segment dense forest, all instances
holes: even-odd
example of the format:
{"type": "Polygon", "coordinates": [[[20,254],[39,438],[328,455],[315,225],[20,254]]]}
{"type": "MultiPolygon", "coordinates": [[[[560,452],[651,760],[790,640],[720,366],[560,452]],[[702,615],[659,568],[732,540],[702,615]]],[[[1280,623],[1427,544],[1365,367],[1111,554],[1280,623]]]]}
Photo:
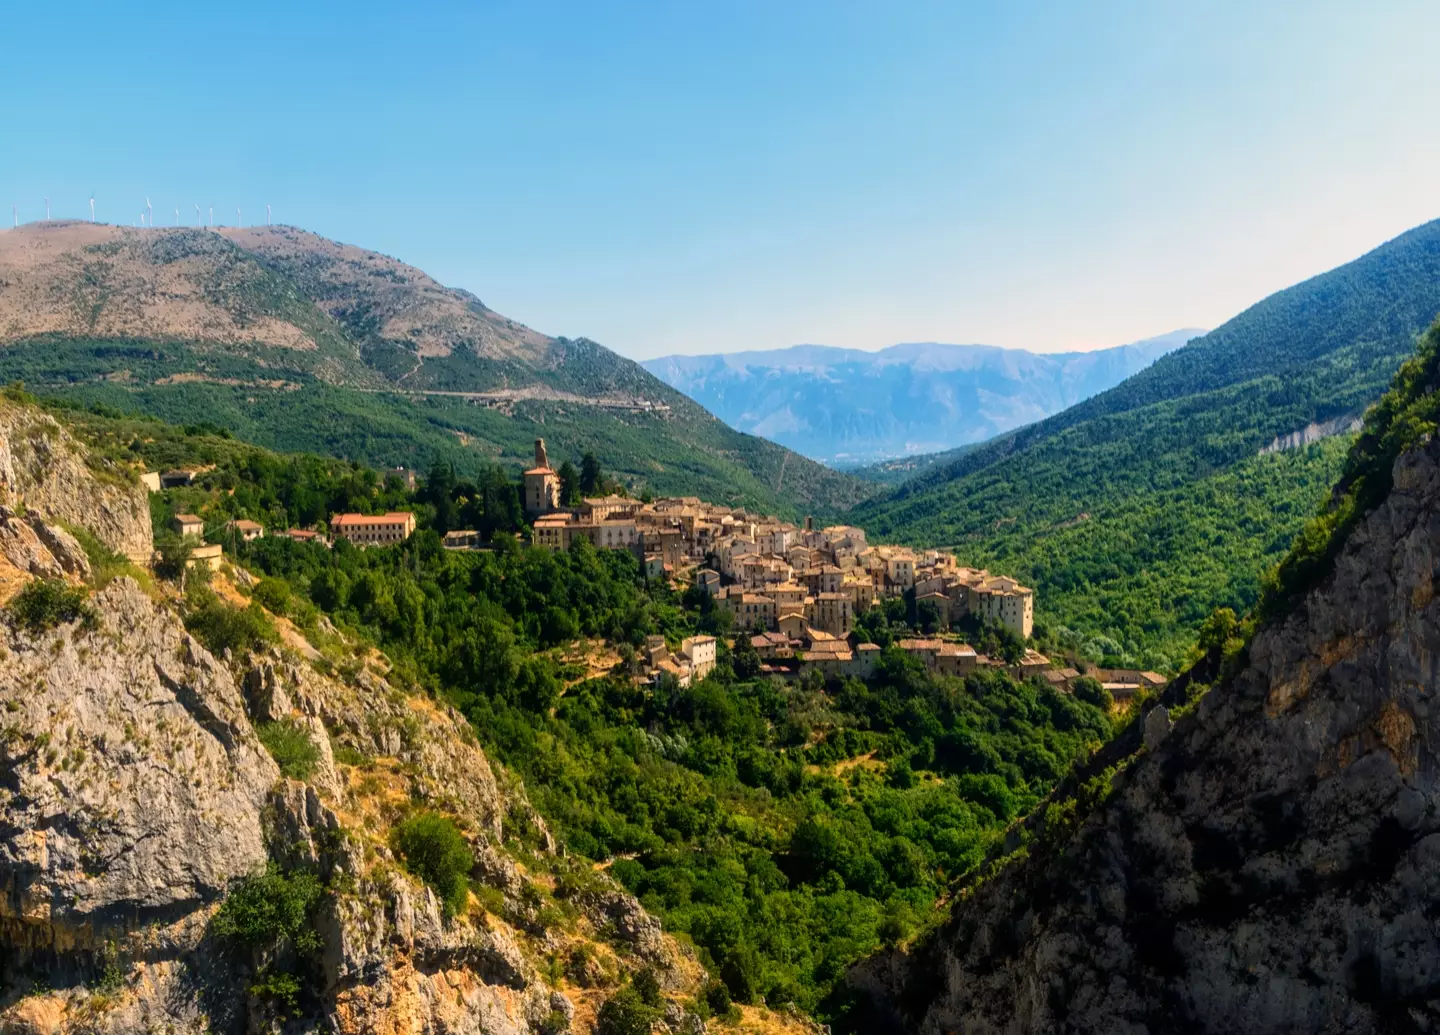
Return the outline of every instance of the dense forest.
{"type": "Polygon", "coordinates": [[[839,979],[848,965],[878,947],[910,936],[935,919],[934,903],[952,877],[977,865],[1007,822],[1034,805],[1076,759],[1109,736],[1111,726],[1097,683],[1086,699],[992,673],[960,680],[932,678],[898,650],[887,651],[876,680],[782,685],[757,677],[754,651],[725,652],[714,676],[692,687],[641,687],[619,674],[589,680],[556,649],[585,636],[638,646],[652,633],[674,640],[698,628],[702,616],[663,587],[645,587],[631,555],[579,546],[567,554],[551,554],[514,545],[478,553],[443,551],[432,531],[422,531],[401,548],[361,551],[339,544],[334,551],[268,537],[241,548],[242,561],[266,576],[256,595],[303,616],[314,608],[386,649],[404,675],[460,706],[492,754],[523,776],[533,798],[573,851],[602,861],[674,930],[690,935],[734,997],[743,1001],[792,1002],[832,1019],[844,1015],[847,997],[839,979]]]}
{"type": "MultiPolygon", "coordinates": [[[[796,1005],[843,1026],[853,1004],[841,978],[850,964],[884,945],[906,940],[941,918],[935,906],[952,880],[979,864],[1009,822],[1035,805],[1073,763],[1111,735],[1112,714],[1100,685],[1086,680],[1074,696],[995,672],[959,679],[930,677],[910,656],[888,648],[873,680],[777,682],[759,675],[759,658],[742,636],[733,652],[724,644],[715,674],[686,689],[667,679],[640,687],[619,666],[598,676],[586,653],[624,656],[654,634],[670,641],[724,624],[700,598],[645,581],[633,555],[582,544],[558,554],[525,547],[513,534],[514,483],[496,468],[491,479],[459,476],[443,461],[431,466],[413,496],[399,481],[340,460],[271,454],[202,424],[181,428],[110,414],[72,411],[61,414],[103,459],[142,460],[148,465],[213,463],[193,484],[151,496],[165,576],[184,571],[167,524],[177,510],[200,513],[210,534],[256,575],[250,608],[236,609],[198,580],[187,580],[186,624],[213,649],[239,651],[275,640],[267,612],[293,621],[338,671],[354,664],[354,651],[325,630],[321,615],[361,642],[380,646],[393,661],[392,682],[425,690],[460,707],[491,756],[523,778],[533,801],[570,851],[603,864],[673,931],[692,940],[719,983],[714,999],[796,1005]],[[242,544],[227,536],[227,520],[244,515],[276,527],[317,521],[334,509],[378,510],[413,505],[424,527],[402,546],[361,550],[339,541],[332,549],[273,536],[242,544]],[[451,552],[440,547],[439,529],[485,512],[485,484],[498,499],[491,550],[451,552]]],[[[912,628],[903,600],[867,614],[860,635],[884,645],[912,628]]],[[[506,831],[521,852],[531,834],[519,817],[506,831]]],[[[605,479],[593,457],[575,467],[577,478],[605,479]]]]}

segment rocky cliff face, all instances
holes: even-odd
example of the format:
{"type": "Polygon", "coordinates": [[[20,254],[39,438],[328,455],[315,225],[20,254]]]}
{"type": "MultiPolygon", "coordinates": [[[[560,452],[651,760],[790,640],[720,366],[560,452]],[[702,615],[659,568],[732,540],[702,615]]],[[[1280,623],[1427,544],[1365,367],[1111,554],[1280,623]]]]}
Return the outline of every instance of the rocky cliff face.
{"type": "MultiPolygon", "coordinates": [[[[328,889],[312,921],[320,941],[300,1010],[309,1026],[344,1032],[436,1031],[498,1035],[566,1031],[625,970],[653,964],[675,990],[692,989],[700,973],[634,900],[598,876],[557,910],[549,874],[529,872],[502,845],[502,823],[528,825],[538,866],[561,865],[548,834],[518,788],[504,789],[458,715],[424,697],[402,694],[369,663],[344,677],[326,673],[293,649],[227,661],[213,656],[188,633],[169,606],[122,577],[90,598],[91,618],[42,632],[0,624],[0,1023],[0,1032],[278,1030],[286,1013],[249,991],[260,962],[234,950],[212,934],[214,912],[238,880],[271,864],[316,874],[328,889]],[[384,835],[391,822],[418,805],[457,816],[475,853],[474,886],[494,895],[464,917],[446,918],[434,894],[397,865],[384,835]],[[307,732],[321,756],[307,781],[285,779],[257,737],[256,726],[279,720],[307,732]],[[549,960],[564,959],[582,942],[600,963],[595,985],[562,991],[549,960]]],[[[673,1030],[699,1030],[699,1021],[675,1009],[673,1030]]]]}
{"type": "Polygon", "coordinates": [[[58,422],[35,407],[15,404],[0,398],[0,505],[15,510],[22,508],[27,516],[86,528],[109,548],[137,563],[148,565],[152,548],[152,534],[146,493],[129,472],[92,462],[85,449],[58,422]]]}
{"type": "Polygon", "coordinates": [[[1440,1030],[1440,617],[1434,586],[1440,570],[1440,444],[1431,443],[1399,457],[1389,498],[1353,529],[1331,575],[1289,615],[1255,634],[1244,669],[1212,690],[1173,727],[1158,710],[1145,723],[1145,748],[1114,779],[1109,797],[1077,825],[1057,822],[1029,845],[1029,855],[964,895],[947,926],[922,949],[873,961],[855,972],[854,983],[875,993],[902,1030],[927,1033],[1072,1032],[1420,1032],[1440,1030]]]}
{"type": "MultiPolygon", "coordinates": [[[[89,562],[77,539],[39,514],[89,527],[112,545],[150,548],[143,498],[99,484],[63,431],[30,415],[27,425],[0,408],[7,432],[0,545],[14,591],[38,577],[89,590],[80,612],[67,621],[24,619],[14,607],[0,610],[0,1033],[137,1032],[434,1032],[499,1035],[589,1031],[600,1004],[631,971],[654,967],[670,999],[660,1031],[698,1033],[705,1025],[678,1005],[705,978],[701,969],[634,900],[586,863],[565,858],[518,786],[491,766],[462,717],[430,697],[392,684],[386,659],[323,629],[328,658],[280,619],[283,644],[240,656],[216,656],[185,629],[173,591],[138,572],[91,589],[89,562]],[[237,888],[266,870],[310,877],[318,895],[305,918],[307,947],[257,950],[220,931],[215,918],[237,888]],[[389,834],[397,822],[422,809],[453,818],[473,856],[468,907],[448,917],[434,893],[394,855],[389,834]],[[286,777],[265,744],[278,726],[309,741],[315,750],[302,779],[286,777]],[[259,985],[277,961],[303,978],[292,1002],[259,985]],[[66,478],[91,498],[69,499],[66,478]],[[44,455],[57,477],[34,465],[44,455]]],[[[217,587],[232,599],[247,575],[227,568],[217,587]]]]}

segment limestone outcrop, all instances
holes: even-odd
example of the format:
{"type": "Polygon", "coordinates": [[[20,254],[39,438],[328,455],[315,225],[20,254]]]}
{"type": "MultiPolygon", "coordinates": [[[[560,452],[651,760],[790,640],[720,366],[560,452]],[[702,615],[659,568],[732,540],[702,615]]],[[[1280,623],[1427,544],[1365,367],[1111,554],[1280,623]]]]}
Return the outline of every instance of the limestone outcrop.
{"type": "Polygon", "coordinates": [[[853,973],[851,982],[872,992],[899,1029],[933,1035],[1038,1032],[1110,1033],[1211,1032],[1359,1033],[1440,1031],[1440,600],[1440,443],[1428,443],[1397,459],[1389,496],[1352,530],[1327,578],[1292,611],[1256,632],[1242,666],[1175,721],[1157,711],[1144,725],[1143,749],[1114,777],[1109,797],[1074,825],[1040,830],[1021,858],[963,894],[947,926],[915,951],[871,960],[853,973]]]}
{"type": "MultiPolygon", "coordinates": [[[[552,853],[555,845],[519,789],[498,778],[461,716],[426,696],[401,692],[387,681],[379,654],[343,674],[281,647],[239,658],[216,658],[190,634],[165,596],[122,576],[89,597],[87,618],[36,632],[0,615],[0,1032],[235,1032],[284,1029],[347,1032],[435,1031],[497,1035],[584,1031],[603,987],[564,992],[542,974],[548,960],[587,940],[606,956],[611,985],[626,969],[656,965],[678,997],[704,976],[638,903],[599,874],[573,899],[568,922],[544,906],[549,894],[506,848],[501,831],[508,817],[526,820],[535,852],[552,853]],[[305,1022],[251,990],[263,961],[214,935],[213,916],[239,881],[268,867],[315,874],[326,891],[311,920],[318,942],[298,1009],[305,1022]],[[475,850],[472,885],[495,893],[460,916],[446,917],[434,893],[400,866],[385,836],[390,823],[417,806],[455,816],[475,850]],[[256,731],[284,723],[311,739],[318,757],[304,780],[284,777],[256,731]]],[[[685,1031],[702,1030],[698,1020],[671,1004],[685,1031]]]]}
{"type": "MultiPolygon", "coordinates": [[[[97,579],[74,527],[147,560],[151,550],[145,495],[96,475],[82,446],[35,408],[0,404],[0,606],[36,579],[62,580],[83,596],[83,607],[47,614],[0,607],[0,1035],[80,1033],[441,1032],[463,1035],[526,1035],[589,1031],[600,1003],[630,971],[654,966],[672,997],[658,1031],[704,1031],[679,1003],[704,981],[703,971],[634,900],[586,862],[566,859],[516,781],[492,766],[462,715],[426,694],[391,682],[389,660],[319,624],[328,657],[282,620],[281,646],[215,655],[186,628],[178,591],[139,572],[97,579]],[[452,916],[398,855],[390,834],[397,823],[421,810],[449,817],[473,852],[469,903],[452,916]],[[242,945],[217,922],[231,896],[263,873],[310,882],[305,944],[242,945]],[[558,973],[580,948],[604,975],[599,986],[567,987],[558,973]],[[298,990],[264,984],[273,964],[301,981],[298,990]],[[296,740],[315,749],[296,764],[296,740]]],[[[219,589],[231,601],[252,581],[226,566],[219,589]]]]}
{"type": "Polygon", "coordinates": [[[84,527],[112,550],[139,564],[148,564],[153,546],[147,494],[130,470],[98,460],[58,422],[38,408],[0,399],[0,505],[58,524],[84,527]]]}

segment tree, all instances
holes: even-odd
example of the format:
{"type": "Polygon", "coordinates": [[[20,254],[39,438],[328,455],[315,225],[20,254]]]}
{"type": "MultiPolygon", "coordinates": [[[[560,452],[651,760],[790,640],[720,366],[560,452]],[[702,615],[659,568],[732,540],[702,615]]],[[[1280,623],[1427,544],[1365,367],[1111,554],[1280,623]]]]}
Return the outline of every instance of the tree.
{"type": "Polygon", "coordinates": [[[588,451],[583,455],[580,473],[580,490],[582,494],[593,495],[602,491],[603,475],[599,461],[594,452],[588,451]]]}
{"type": "Polygon", "coordinates": [[[557,472],[560,482],[561,506],[571,507],[580,505],[581,499],[580,476],[573,464],[568,460],[563,462],[557,472]]]}
{"type": "Polygon", "coordinates": [[[459,526],[460,508],[455,499],[457,483],[453,465],[437,458],[432,465],[424,483],[422,499],[435,507],[434,528],[441,534],[459,526]]]}
{"type": "Polygon", "coordinates": [[[760,673],[761,659],[748,634],[743,632],[736,637],[732,651],[732,666],[738,679],[752,679],[760,673]]]}
{"type": "Polygon", "coordinates": [[[1082,676],[1074,681],[1072,688],[1073,695],[1076,699],[1100,709],[1107,714],[1113,706],[1113,696],[1099,681],[1090,676],[1082,676]]]}
{"type": "Polygon", "coordinates": [[[464,908],[468,895],[468,875],[475,862],[472,850],[452,820],[435,812],[420,812],[393,829],[391,843],[403,860],[406,868],[427,883],[442,900],[447,915],[454,915],[464,908]]]}
{"type": "Polygon", "coordinates": [[[1239,623],[1236,615],[1233,609],[1227,607],[1214,610],[1201,624],[1199,632],[1199,646],[1205,653],[1217,648],[1223,651],[1229,639],[1234,635],[1239,623]]]}
{"type": "Polygon", "coordinates": [[[616,992],[601,1008],[597,1016],[596,1029],[597,1035],[651,1035],[654,1022],[658,1017],[658,1011],[645,1003],[640,994],[632,987],[625,987],[616,992]]]}

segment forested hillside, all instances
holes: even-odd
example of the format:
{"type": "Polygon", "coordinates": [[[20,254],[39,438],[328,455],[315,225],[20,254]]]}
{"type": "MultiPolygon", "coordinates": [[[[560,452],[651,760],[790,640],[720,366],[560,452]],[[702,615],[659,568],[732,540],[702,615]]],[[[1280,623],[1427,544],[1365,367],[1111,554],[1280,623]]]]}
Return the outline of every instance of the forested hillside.
{"type": "MultiPolygon", "coordinates": [[[[444,551],[436,534],[440,512],[430,483],[411,496],[398,480],[330,458],[273,454],[201,427],[182,428],[101,413],[56,410],[106,466],[207,465],[196,483],[150,497],[164,566],[179,571],[181,545],[166,530],[174,512],[197,512],[209,533],[257,577],[250,598],[305,632],[342,671],[353,662],[332,650],[322,615],[349,637],[384,648],[393,685],[426,691],[461,708],[488,754],[522,776],[534,802],[569,851],[603,864],[673,931],[687,933],[720,983],[709,991],[706,1008],[723,1014],[729,1001],[792,1003],[845,1027],[851,1000],[840,979],[852,962],[940,920],[935,904],[951,877],[975,865],[1003,832],[1122,719],[1091,680],[1074,696],[994,670],[962,680],[932,677],[899,650],[886,650],[877,679],[779,684],[759,675],[759,658],[743,637],[736,651],[723,647],[715,674],[685,691],[663,680],[654,689],[634,685],[622,660],[649,636],[725,630],[727,615],[644,579],[632,555],[587,546],[552,555],[497,534],[493,551],[444,551]],[[403,546],[357,550],[340,541],[333,550],[272,535],[245,545],[226,531],[229,520],[243,516],[276,527],[312,521],[338,507],[381,511],[398,505],[416,509],[422,528],[403,546]]],[[[201,587],[190,595],[188,620],[215,648],[240,652],[271,635],[257,611],[237,611],[201,587]]],[[[868,615],[862,632],[881,644],[910,631],[899,599],[868,615]]],[[[446,500],[459,510],[490,504],[484,485],[446,482],[446,500]]],[[[505,821],[521,852],[534,833],[505,821]]]]}
{"type": "Polygon", "coordinates": [[[1040,621],[1073,629],[1082,640],[1105,636],[1138,661],[1158,666],[1179,661],[1197,623],[1219,605],[1245,610],[1257,596],[1256,568],[1277,561],[1338,472],[1339,451],[1320,444],[1297,455],[1257,455],[1276,438],[1316,422],[1361,412],[1378,397],[1421,331],[1440,310],[1440,222],[1410,231],[1356,261],[1272,296],[1108,392],[1026,429],[968,451],[950,463],[927,469],[886,496],[860,505],[849,517],[875,535],[930,545],[954,544],[963,558],[1000,563],[1036,585],[1040,621]],[[1195,573],[1166,585],[1170,573],[1195,573]]]}
{"type": "Polygon", "coordinates": [[[1330,497],[1268,580],[1259,608],[1236,627],[1212,624],[1206,658],[1169,687],[1146,715],[1097,754],[1007,840],[1011,853],[958,893],[948,924],[922,944],[871,962],[851,975],[884,1008],[873,1029],[918,1033],[1015,1030],[1104,1035],[1115,1031],[1392,1033],[1426,1031],[1440,1019],[1440,946],[1431,934],[1437,836],[1433,665],[1440,613],[1433,591],[1440,512],[1440,330],[1435,325],[1369,415],[1330,497]]]}
{"type": "Polygon", "coordinates": [[[703,495],[794,516],[809,508],[849,506],[871,491],[861,483],[760,438],[738,433],[640,367],[592,341],[547,337],[493,312],[470,294],[441,286],[421,271],[396,260],[288,227],[211,232],[197,229],[135,229],[57,221],[0,233],[0,380],[184,423],[207,419],[262,445],[341,456],[377,466],[424,466],[438,452],[466,473],[496,462],[514,471],[527,464],[535,436],[555,442],[562,456],[600,449],[634,490],[703,495]]]}

